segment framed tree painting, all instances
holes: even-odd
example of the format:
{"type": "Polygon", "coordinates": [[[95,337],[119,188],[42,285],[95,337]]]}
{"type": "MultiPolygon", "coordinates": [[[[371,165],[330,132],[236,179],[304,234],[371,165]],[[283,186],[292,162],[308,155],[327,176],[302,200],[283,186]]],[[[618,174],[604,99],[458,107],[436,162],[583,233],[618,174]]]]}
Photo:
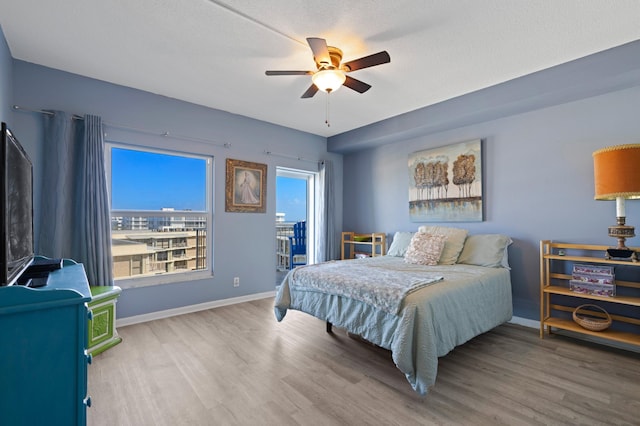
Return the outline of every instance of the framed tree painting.
{"type": "Polygon", "coordinates": [[[268,165],[232,159],[226,159],[225,205],[225,211],[230,212],[266,213],[266,190],[267,166],[268,165]]]}
{"type": "Polygon", "coordinates": [[[475,222],[483,220],[482,162],[482,141],[478,139],[443,147],[416,152],[409,155],[408,167],[409,171],[409,209],[411,222],[475,222]]]}

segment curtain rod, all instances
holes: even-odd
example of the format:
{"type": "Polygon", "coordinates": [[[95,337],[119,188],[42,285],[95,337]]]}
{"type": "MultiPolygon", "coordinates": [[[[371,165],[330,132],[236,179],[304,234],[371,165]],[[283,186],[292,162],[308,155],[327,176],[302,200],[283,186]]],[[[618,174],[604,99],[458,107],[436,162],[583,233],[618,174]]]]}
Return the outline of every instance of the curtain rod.
{"type": "MultiPolygon", "coordinates": [[[[41,110],[30,109],[21,107],[17,105],[13,105],[13,109],[18,111],[33,112],[49,115],[54,115],[55,113],[51,111],[41,110]]],[[[73,116],[72,114],[72,119],[81,120],[85,119],[81,116],[74,114],[73,116]]]]}
{"type": "MultiPolygon", "coordinates": [[[[225,142],[223,143],[211,140],[175,134],[172,134],[167,131],[161,133],[157,133],[142,129],[109,122],[102,122],[106,125],[118,129],[132,131],[156,136],[169,137],[175,139],[185,140],[210,145],[220,146],[229,149],[232,144],[225,142]]],[[[13,109],[19,111],[32,112],[49,115],[54,115],[55,113],[51,111],[31,109],[22,107],[17,105],[13,105],[13,109]]],[[[85,118],[74,114],[72,117],[73,119],[82,120],[85,118]]]]}
{"type": "Polygon", "coordinates": [[[323,162],[319,160],[314,160],[308,159],[298,156],[291,156],[291,155],[275,153],[270,151],[264,151],[264,154],[267,155],[275,156],[283,158],[287,158],[296,160],[301,161],[310,162],[319,164],[323,162]]]}

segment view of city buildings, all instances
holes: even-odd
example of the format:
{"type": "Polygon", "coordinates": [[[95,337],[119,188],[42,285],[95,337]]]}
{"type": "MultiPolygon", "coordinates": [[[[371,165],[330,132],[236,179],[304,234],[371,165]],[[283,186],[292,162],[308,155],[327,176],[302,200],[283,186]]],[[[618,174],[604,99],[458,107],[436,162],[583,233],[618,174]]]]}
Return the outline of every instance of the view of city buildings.
{"type": "Polygon", "coordinates": [[[188,215],[186,211],[177,211],[171,208],[162,208],[163,215],[158,215],[112,216],[112,250],[114,279],[122,278],[144,276],[188,271],[206,268],[206,227],[207,221],[206,217],[188,215]],[[166,213],[176,211],[170,215],[166,213]]]}

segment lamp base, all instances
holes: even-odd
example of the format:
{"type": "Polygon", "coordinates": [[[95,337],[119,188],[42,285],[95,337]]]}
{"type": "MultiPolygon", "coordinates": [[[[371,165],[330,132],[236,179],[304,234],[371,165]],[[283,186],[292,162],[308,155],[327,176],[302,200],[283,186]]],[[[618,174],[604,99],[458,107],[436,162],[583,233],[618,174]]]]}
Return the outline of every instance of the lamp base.
{"type": "Polygon", "coordinates": [[[627,238],[631,238],[635,236],[634,232],[635,228],[632,226],[627,226],[623,224],[619,225],[611,226],[608,228],[609,236],[612,237],[624,240],[627,238]]]}
{"type": "Polygon", "coordinates": [[[622,249],[618,248],[607,248],[607,254],[606,259],[628,259],[634,262],[637,262],[637,253],[633,250],[626,248],[622,249]]]}
{"type": "Polygon", "coordinates": [[[617,216],[617,225],[608,227],[609,236],[618,239],[618,247],[607,249],[607,253],[606,258],[629,259],[634,262],[638,262],[637,253],[633,250],[625,246],[625,242],[626,238],[631,238],[635,236],[634,232],[635,228],[632,226],[627,226],[625,223],[625,216],[617,216]]]}

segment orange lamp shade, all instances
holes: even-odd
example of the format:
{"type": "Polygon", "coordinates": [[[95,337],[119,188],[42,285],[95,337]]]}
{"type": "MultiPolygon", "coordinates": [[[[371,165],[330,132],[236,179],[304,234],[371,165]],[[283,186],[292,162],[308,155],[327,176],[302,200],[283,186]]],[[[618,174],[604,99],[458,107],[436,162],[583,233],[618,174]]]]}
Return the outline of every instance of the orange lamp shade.
{"type": "Polygon", "coordinates": [[[618,197],[629,199],[640,199],[640,144],[628,144],[609,147],[593,152],[594,166],[595,194],[595,200],[614,200],[618,197]]]}

